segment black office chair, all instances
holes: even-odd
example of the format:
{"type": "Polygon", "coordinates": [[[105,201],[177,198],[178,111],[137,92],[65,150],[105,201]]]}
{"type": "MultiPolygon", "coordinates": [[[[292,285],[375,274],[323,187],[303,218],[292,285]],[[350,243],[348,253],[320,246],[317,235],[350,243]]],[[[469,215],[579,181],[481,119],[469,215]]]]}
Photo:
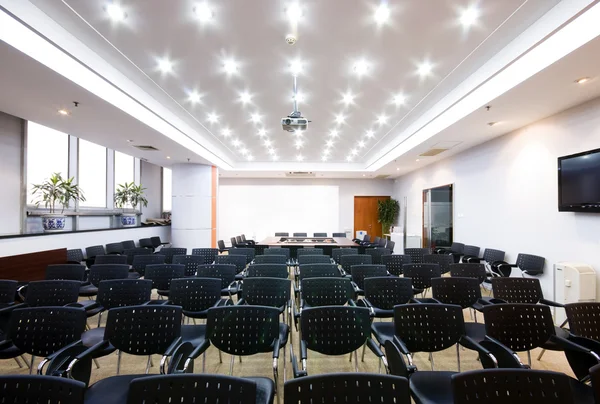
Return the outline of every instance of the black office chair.
{"type": "Polygon", "coordinates": [[[356,248],[337,248],[332,250],[332,258],[336,264],[340,264],[341,262],[341,257],[344,255],[357,255],[358,253],[358,249],[356,248]]]}
{"type": "MultiPolygon", "coordinates": [[[[266,255],[259,255],[255,256],[254,260],[254,264],[279,264],[286,265],[287,268],[288,258],[284,255],[264,254],[266,255]]],[[[269,250],[265,250],[265,252],[267,251],[269,250]]]]}
{"type": "Polygon", "coordinates": [[[333,403],[339,402],[356,403],[407,404],[411,404],[407,379],[402,377],[364,373],[335,373],[333,374],[319,375],[303,377],[286,382],[284,386],[285,403],[294,404],[333,403]]]}
{"type": "Polygon", "coordinates": [[[255,246],[256,244],[257,243],[253,240],[250,240],[246,239],[245,234],[241,234],[241,241],[246,244],[250,246],[255,246]]]}
{"type": "Polygon", "coordinates": [[[465,277],[478,279],[480,284],[486,279],[487,275],[486,269],[484,264],[476,263],[462,263],[454,264],[454,263],[450,265],[450,275],[453,277],[465,277]]]}
{"type": "Polygon", "coordinates": [[[101,245],[97,245],[95,246],[86,247],[86,263],[87,267],[89,267],[94,264],[94,258],[99,255],[106,255],[105,247],[101,245]]]}
{"type": "Polygon", "coordinates": [[[277,308],[284,318],[288,325],[291,325],[291,309],[292,305],[290,293],[291,280],[287,279],[264,277],[262,278],[248,278],[244,281],[243,290],[243,297],[236,303],[239,305],[248,305],[273,307],[277,308]]]}
{"type": "MultiPolygon", "coordinates": [[[[230,238],[231,248],[237,248],[238,246],[238,245],[235,237],[232,237],[230,238]]],[[[239,246],[240,247],[245,247],[243,246],[239,246]]]]}
{"type": "Polygon", "coordinates": [[[181,248],[165,247],[160,250],[160,254],[165,256],[165,264],[172,264],[173,262],[173,257],[177,255],[187,255],[187,248],[181,248]]]}
{"type": "MultiPolygon", "coordinates": [[[[14,280],[4,280],[0,279],[0,310],[6,307],[14,306],[17,293],[18,286],[18,282],[14,280]]],[[[0,333],[2,332],[3,328],[0,322],[0,333]]]]}
{"type": "Polygon", "coordinates": [[[298,264],[300,265],[311,264],[326,264],[331,263],[331,259],[329,256],[325,255],[317,255],[301,254],[303,255],[298,255],[298,264]]]}
{"type": "Polygon", "coordinates": [[[95,257],[94,265],[125,265],[129,266],[129,265],[127,261],[127,256],[123,255],[99,255],[95,257]]]}
{"type": "Polygon", "coordinates": [[[121,242],[122,246],[123,245],[124,250],[128,250],[136,248],[135,242],[132,240],[126,240],[121,242]]]}
{"type": "Polygon", "coordinates": [[[263,251],[263,255],[285,255],[288,260],[290,257],[290,249],[288,248],[278,248],[272,247],[274,248],[268,248],[263,251]]]}
{"type": "Polygon", "coordinates": [[[236,248],[229,251],[229,255],[241,255],[245,256],[246,260],[246,265],[251,263],[254,260],[255,256],[255,252],[254,248],[242,248],[236,247],[236,248]]]}
{"type": "Polygon", "coordinates": [[[464,254],[461,260],[466,263],[469,258],[471,257],[475,258],[479,258],[480,251],[480,247],[471,245],[465,245],[463,249],[464,254]]]}
{"type": "Polygon", "coordinates": [[[391,255],[391,250],[386,248],[369,248],[365,250],[365,253],[371,256],[372,258],[372,263],[377,265],[382,264],[382,256],[391,255]]]}
{"type": "Polygon", "coordinates": [[[86,385],[79,381],[56,377],[40,375],[4,375],[0,377],[0,397],[7,403],[45,403],[52,404],[56,403],[75,404],[79,404],[84,402],[84,394],[86,389],[86,385]]]}
{"type": "Polygon", "coordinates": [[[222,253],[226,251],[229,251],[229,248],[225,246],[225,244],[223,240],[218,240],[217,244],[218,246],[219,253],[222,253]]]}
{"type": "MultiPolygon", "coordinates": [[[[269,277],[287,279],[289,275],[287,266],[284,262],[283,264],[253,264],[248,267],[246,273],[246,278],[257,277],[269,277]]],[[[273,257],[278,257],[276,256],[270,256],[273,257]]]]}
{"type": "Polygon", "coordinates": [[[315,248],[311,247],[309,248],[299,248],[297,252],[297,257],[299,257],[303,255],[323,255],[325,251],[321,248],[315,248]]]}
{"type": "Polygon", "coordinates": [[[413,292],[411,279],[392,276],[382,276],[380,277],[370,277],[364,279],[364,297],[356,303],[357,305],[367,307],[371,310],[372,316],[376,318],[393,318],[393,309],[396,305],[403,304],[407,304],[413,297],[413,292]]]}
{"type": "Polygon", "coordinates": [[[235,266],[236,270],[236,280],[242,280],[243,278],[242,272],[244,271],[248,263],[246,255],[235,255],[235,251],[230,251],[229,255],[221,255],[217,256],[215,260],[215,264],[231,264],[235,266]]]}
{"type": "Polygon", "coordinates": [[[231,297],[237,295],[240,289],[239,285],[235,278],[236,276],[236,267],[232,264],[212,264],[208,265],[202,265],[197,268],[197,277],[204,278],[216,278],[221,280],[221,295],[231,297]]]}
{"type": "Polygon", "coordinates": [[[287,232],[276,232],[275,235],[275,237],[289,237],[289,233],[287,232]]]}
{"type": "Polygon", "coordinates": [[[71,280],[76,281],[83,282],[85,273],[85,266],[80,264],[53,264],[46,267],[45,278],[47,280],[71,280]]]}
{"type": "Polygon", "coordinates": [[[325,277],[342,277],[339,268],[335,264],[327,263],[318,263],[316,264],[304,264],[299,266],[299,282],[306,278],[325,277]]]}
{"type": "Polygon", "coordinates": [[[135,255],[132,264],[132,269],[131,267],[132,272],[139,274],[141,276],[145,276],[145,270],[147,265],[153,265],[164,264],[165,260],[165,256],[160,254],[153,254],[149,255],[135,255]]]}
{"type": "Polygon", "coordinates": [[[405,248],[404,250],[404,254],[409,256],[411,260],[411,263],[415,264],[424,263],[423,259],[424,255],[426,255],[431,254],[431,250],[428,248],[405,248]]]}
{"type": "Polygon", "coordinates": [[[185,265],[181,264],[154,264],[150,265],[147,265],[145,271],[145,279],[152,281],[153,289],[156,289],[158,295],[162,297],[168,297],[172,280],[185,277],[185,265]]]}
{"type": "Polygon", "coordinates": [[[545,264],[545,260],[543,257],[529,254],[518,253],[516,264],[501,263],[495,267],[492,265],[492,269],[500,275],[504,277],[510,277],[513,268],[517,268],[521,270],[523,274],[526,274],[532,276],[541,275],[543,272],[545,264]]]}
{"type": "Polygon", "coordinates": [[[147,248],[133,248],[129,249],[125,249],[124,253],[123,253],[127,258],[127,264],[132,265],[133,263],[134,258],[139,255],[150,255],[152,254],[152,250],[147,248]]]}
{"type": "Polygon", "coordinates": [[[389,275],[384,265],[376,265],[372,264],[370,265],[355,265],[351,266],[351,280],[352,280],[355,292],[358,295],[364,295],[364,279],[372,277],[383,277],[389,275]]]}
{"type": "Polygon", "coordinates": [[[350,277],[351,270],[352,265],[372,265],[372,256],[365,254],[358,254],[354,255],[350,254],[351,255],[342,255],[340,259],[341,266],[346,275],[350,277]]]}
{"type": "Polygon", "coordinates": [[[465,244],[457,242],[453,242],[449,248],[443,247],[434,249],[434,254],[440,254],[449,255],[453,257],[454,263],[459,263],[461,258],[464,254],[464,250],[465,244]]]}
{"type": "Polygon", "coordinates": [[[217,307],[223,305],[230,305],[234,303],[229,299],[222,299],[221,294],[222,284],[220,278],[195,277],[197,278],[181,278],[172,280],[170,290],[169,303],[177,306],[181,306],[185,316],[195,319],[206,319],[208,315],[208,310],[213,307],[217,307]]]}
{"type": "MultiPolygon", "coordinates": [[[[82,283],[78,281],[62,280],[45,280],[43,281],[33,281],[28,283],[26,290],[26,294],[23,299],[23,305],[31,307],[50,306],[63,306],[77,302],[80,288],[82,283]]],[[[10,308],[24,307],[21,305],[15,305],[10,308]]]]}
{"type": "Polygon", "coordinates": [[[385,248],[389,249],[393,254],[395,246],[395,242],[391,240],[388,240],[386,245],[385,248]]]}
{"type": "Polygon", "coordinates": [[[405,264],[403,267],[404,277],[411,278],[413,286],[413,294],[423,293],[423,297],[431,286],[431,280],[434,278],[441,277],[441,270],[438,264],[432,263],[425,263],[417,264],[411,263],[413,264],[405,264]]]}
{"type": "Polygon", "coordinates": [[[492,263],[496,262],[500,262],[504,261],[505,257],[505,252],[501,250],[486,248],[484,251],[482,258],[471,256],[463,256],[463,262],[470,263],[478,263],[485,262],[491,265],[492,263]]]}
{"type": "Polygon", "coordinates": [[[448,273],[450,270],[450,265],[454,263],[454,259],[452,255],[438,254],[428,254],[423,256],[423,263],[429,263],[438,264],[440,268],[442,274],[448,273]]]}
{"type": "Polygon", "coordinates": [[[332,237],[337,238],[335,237],[340,238],[345,238],[347,237],[346,233],[334,233],[333,232],[332,237]]]}
{"type": "MultiPolygon", "coordinates": [[[[95,264],[90,269],[88,279],[90,280],[88,285],[81,286],[79,293],[80,296],[87,297],[92,297],[98,294],[99,283],[104,280],[121,279],[127,279],[129,275],[129,266],[125,264],[95,264]]],[[[101,311],[101,307],[94,309],[93,316],[101,311]]],[[[87,315],[90,316],[89,310],[87,315]]]]}
{"type": "Polygon", "coordinates": [[[203,264],[210,264],[214,263],[216,257],[219,253],[219,250],[216,248],[196,248],[192,249],[192,255],[196,255],[201,256],[205,259],[204,260],[203,264]]]}
{"type": "Polygon", "coordinates": [[[397,276],[403,275],[403,265],[412,263],[411,257],[407,255],[394,254],[392,255],[386,255],[381,257],[382,263],[386,268],[390,274],[397,276]]]}
{"type": "Polygon", "coordinates": [[[152,251],[152,253],[155,249],[155,248],[151,239],[149,238],[141,238],[143,239],[139,239],[139,247],[142,248],[146,248],[152,251]]]}
{"type": "Polygon", "coordinates": [[[320,232],[316,233],[313,233],[313,237],[327,237],[327,233],[325,232],[320,232]]]}
{"type": "Polygon", "coordinates": [[[106,253],[109,254],[121,254],[124,252],[125,248],[124,248],[122,243],[120,242],[115,242],[117,243],[112,243],[106,244],[106,253]]]}
{"type": "Polygon", "coordinates": [[[78,264],[80,264],[84,262],[83,250],[79,249],[68,249],[67,252],[67,263],[78,264]]]}
{"type": "Polygon", "coordinates": [[[171,244],[170,242],[163,242],[160,237],[161,236],[152,236],[154,237],[150,237],[150,239],[154,248],[157,248],[162,245],[163,246],[167,246],[171,244]]]}
{"type": "Polygon", "coordinates": [[[204,261],[205,261],[204,257],[196,255],[175,255],[172,260],[173,264],[181,264],[185,265],[185,276],[195,276],[199,266],[203,265],[204,261]]]}
{"type": "MultiPolygon", "coordinates": [[[[324,277],[322,278],[306,278],[301,281],[300,304],[300,311],[308,307],[327,306],[341,306],[346,304],[355,305],[355,293],[350,279],[341,277],[324,277]]],[[[298,318],[300,313],[296,313],[298,318]]]]}
{"type": "Polygon", "coordinates": [[[249,247],[251,244],[249,242],[243,241],[242,237],[240,236],[235,236],[236,246],[237,247],[249,247]]]}
{"type": "Polygon", "coordinates": [[[307,237],[307,233],[298,232],[294,232],[293,235],[293,237],[307,237]]]}

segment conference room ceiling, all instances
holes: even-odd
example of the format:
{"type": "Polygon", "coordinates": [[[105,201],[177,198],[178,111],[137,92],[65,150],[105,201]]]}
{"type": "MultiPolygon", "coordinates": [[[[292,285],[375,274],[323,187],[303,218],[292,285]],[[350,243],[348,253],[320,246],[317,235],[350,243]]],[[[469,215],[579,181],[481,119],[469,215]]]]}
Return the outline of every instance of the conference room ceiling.
{"type": "MultiPolygon", "coordinates": [[[[438,160],[481,141],[485,136],[471,137],[452,129],[461,124],[448,125],[433,136],[403,152],[395,152],[412,134],[415,126],[432,121],[426,116],[460,89],[505,48],[515,45],[560,0],[531,0],[475,1],[453,0],[356,1],[340,0],[290,2],[266,0],[172,1],[155,0],[110,2],[102,0],[29,1],[133,84],[140,92],[128,91],[124,83],[86,60],[85,65],[185,134],[207,152],[198,159],[224,167],[223,176],[280,176],[287,171],[313,171],[317,177],[376,177],[380,175],[398,175],[416,168],[414,155],[438,147],[451,147],[450,151],[425,159],[421,164],[438,160]],[[280,119],[292,111],[292,69],[300,69],[297,76],[301,100],[298,107],[311,122],[307,131],[297,134],[281,130],[280,119]],[[297,6],[301,15],[294,29],[287,12],[297,6]],[[298,42],[292,46],[286,44],[286,35],[295,32],[298,42]],[[162,110],[153,107],[148,99],[161,105],[162,110]]],[[[160,155],[149,153],[149,160],[161,165],[187,161],[191,150],[166,137],[155,142],[162,145],[160,155]]],[[[136,132],[120,133],[113,128],[105,136],[105,145],[128,153],[127,139],[136,138],[136,132]]],[[[138,126],[139,138],[152,144],[161,131],[138,126]]],[[[491,136],[507,132],[511,124],[490,128],[491,136]]],[[[79,50],[57,43],[74,57],[79,50]]],[[[573,1],[581,9],[594,1],[573,1]]],[[[0,0],[0,5],[15,6],[15,0],[0,0]]],[[[121,111],[105,111],[126,120],[121,111]]],[[[479,114],[478,108],[464,118],[479,114]]],[[[93,132],[102,131],[101,121],[93,132]]]]}

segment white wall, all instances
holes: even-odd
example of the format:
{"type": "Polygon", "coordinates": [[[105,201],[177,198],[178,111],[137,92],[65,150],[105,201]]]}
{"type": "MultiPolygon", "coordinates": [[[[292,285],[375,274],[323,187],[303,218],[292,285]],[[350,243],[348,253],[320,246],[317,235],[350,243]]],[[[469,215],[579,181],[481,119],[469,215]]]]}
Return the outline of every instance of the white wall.
{"type": "MultiPolygon", "coordinates": [[[[393,180],[359,179],[293,179],[283,178],[279,179],[275,178],[271,179],[259,178],[225,178],[221,177],[219,183],[219,187],[234,185],[240,185],[275,186],[279,185],[290,186],[318,186],[333,185],[339,188],[338,206],[339,224],[339,228],[336,232],[352,231],[354,224],[354,196],[388,196],[392,195],[393,187],[393,180]]],[[[219,227],[218,238],[227,240],[236,234],[226,234],[221,232],[219,227]]],[[[280,231],[304,231],[301,229],[283,229],[280,231]]],[[[249,210],[250,213],[253,206],[246,206],[249,210]]]]}
{"type": "Polygon", "coordinates": [[[141,183],[144,188],[146,188],[145,195],[148,200],[148,206],[142,208],[142,222],[148,218],[160,218],[162,211],[162,176],[161,167],[141,160],[141,183]]]}
{"type": "Polygon", "coordinates": [[[23,130],[23,121],[16,117],[0,112],[0,182],[2,185],[2,192],[0,192],[0,235],[20,233],[21,229],[21,210],[20,206],[21,198],[21,166],[23,130]]]}
{"type": "MultiPolygon", "coordinates": [[[[600,214],[559,213],[557,206],[557,157],[600,147],[600,99],[597,99],[473,148],[447,159],[401,177],[394,183],[394,196],[398,199],[408,198],[407,233],[421,234],[422,208],[422,189],[454,183],[454,241],[507,251],[507,261],[514,262],[518,253],[529,253],[546,257],[546,269],[540,278],[546,298],[553,298],[553,264],[562,261],[576,261],[590,263],[600,274],[600,214]]],[[[600,297],[600,287],[596,293],[600,297]]]]}

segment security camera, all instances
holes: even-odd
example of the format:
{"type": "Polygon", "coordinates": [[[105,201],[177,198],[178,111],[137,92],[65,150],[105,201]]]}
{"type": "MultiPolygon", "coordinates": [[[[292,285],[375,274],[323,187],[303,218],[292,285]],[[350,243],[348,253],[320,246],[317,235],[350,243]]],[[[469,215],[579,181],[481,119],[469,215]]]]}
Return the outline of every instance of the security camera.
{"type": "Polygon", "coordinates": [[[297,41],[297,40],[296,36],[292,34],[288,34],[285,39],[286,39],[286,42],[290,45],[294,45],[297,41]]]}

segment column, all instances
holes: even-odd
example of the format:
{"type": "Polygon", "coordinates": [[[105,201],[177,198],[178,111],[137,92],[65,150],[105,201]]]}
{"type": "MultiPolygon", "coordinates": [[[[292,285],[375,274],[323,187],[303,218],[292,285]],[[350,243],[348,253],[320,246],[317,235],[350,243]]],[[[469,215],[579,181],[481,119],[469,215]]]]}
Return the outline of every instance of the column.
{"type": "Polygon", "coordinates": [[[172,166],[172,212],[171,241],[174,247],[186,247],[190,254],[192,248],[216,247],[216,203],[218,184],[217,168],[212,166],[197,164],[177,164],[172,166]]]}

